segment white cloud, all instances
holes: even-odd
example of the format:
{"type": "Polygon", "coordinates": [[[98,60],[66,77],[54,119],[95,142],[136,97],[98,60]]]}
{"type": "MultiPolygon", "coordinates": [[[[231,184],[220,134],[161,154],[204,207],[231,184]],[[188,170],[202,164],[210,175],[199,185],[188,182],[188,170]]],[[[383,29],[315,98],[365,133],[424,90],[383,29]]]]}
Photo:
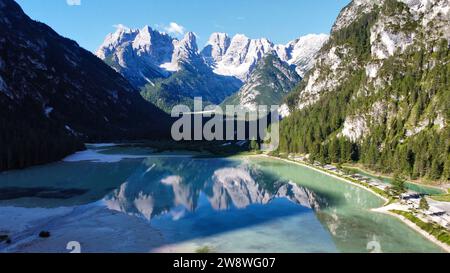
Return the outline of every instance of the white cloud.
{"type": "Polygon", "coordinates": [[[168,27],[167,25],[164,29],[167,33],[173,34],[182,35],[185,33],[185,28],[182,26],[174,22],[171,22],[168,27]]]}
{"type": "Polygon", "coordinates": [[[113,28],[125,30],[129,30],[130,28],[122,24],[117,24],[112,26],[115,27],[113,28]]]}
{"type": "Polygon", "coordinates": [[[70,6],[80,6],[81,4],[81,0],[66,0],[66,3],[70,6]]]}

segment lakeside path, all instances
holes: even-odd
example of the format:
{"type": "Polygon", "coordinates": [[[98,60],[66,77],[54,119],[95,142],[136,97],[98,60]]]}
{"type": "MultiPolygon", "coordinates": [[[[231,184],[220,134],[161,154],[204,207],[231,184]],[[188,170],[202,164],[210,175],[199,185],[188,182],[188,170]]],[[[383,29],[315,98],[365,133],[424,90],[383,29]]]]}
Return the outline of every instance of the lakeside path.
{"type": "Polygon", "coordinates": [[[367,187],[353,182],[347,179],[333,174],[320,169],[301,162],[291,160],[272,156],[268,155],[255,155],[255,157],[264,157],[285,162],[302,166],[329,176],[363,189],[377,196],[386,202],[384,206],[379,208],[372,209],[372,211],[389,215],[398,219],[412,229],[420,234],[424,237],[438,246],[448,253],[450,253],[450,246],[436,239],[435,237],[419,227],[414,223],[402,216],[389,211],[392,210],[399,209],[400,205],[396,203],[388,205],[389,200],[385,197],[381,195],[367,187]]]}

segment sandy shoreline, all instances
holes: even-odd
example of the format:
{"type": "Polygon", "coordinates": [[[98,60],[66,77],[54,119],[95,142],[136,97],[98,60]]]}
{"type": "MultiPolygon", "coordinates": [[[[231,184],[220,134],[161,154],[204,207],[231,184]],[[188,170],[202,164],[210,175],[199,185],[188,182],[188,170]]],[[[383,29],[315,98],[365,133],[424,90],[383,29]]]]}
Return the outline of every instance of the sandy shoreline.
{"type": "MultiPolygon", "coordinates": [[[[404,223],[409,227],[420,234],[424,237],[438,246],[448,253],[450,253],[450,247],[446,244],[441,242],[432,235],[422,229],[404,217],[400,215],[390,212],[389,206],[383,206],[383,207],[372,209],[372,211],[385,214],[396,218],[400,220],[404,223]]],[[[363,186],[341,177],[329,173],[309,165],[301,163],[302,162],[292,161],[287,159],[279,158],[267,155],[257,155],[260,156],[267,157],[273,159],[283,161],[289,163],[296,164],[327,175],[345,182],[363,189],[381,198],[386,202],[390,201],[383,196],[382,196],[369,188],[363,186]]]]}

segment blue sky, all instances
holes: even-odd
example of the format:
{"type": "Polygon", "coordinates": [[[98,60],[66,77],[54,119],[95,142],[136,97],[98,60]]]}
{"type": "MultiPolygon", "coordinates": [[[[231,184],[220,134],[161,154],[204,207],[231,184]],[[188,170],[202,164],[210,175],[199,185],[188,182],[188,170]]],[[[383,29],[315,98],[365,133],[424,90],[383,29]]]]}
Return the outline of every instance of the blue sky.
{"type": "Polygon", "coordinates": [[[203,46],[212,32],[225,32],[231,35],[242,33],[251,38],[258,38],[265,37],[276,43],[286,43],[300,36],[311,33],[329,33],[332,26],[340,10],[348,4],[351,0],[183,0],[16,0],[31,18],[46,23],[62,35],[74,40],[87,49],[93,51],[101,44],[107,34],[114,31],[114,26],[121,24],[131,28],[142,28],[145,24],[162,31],[172,32],[173,36],[177,36],[186,31],[192,31],[197,34],[199,46],[203,46]]]}

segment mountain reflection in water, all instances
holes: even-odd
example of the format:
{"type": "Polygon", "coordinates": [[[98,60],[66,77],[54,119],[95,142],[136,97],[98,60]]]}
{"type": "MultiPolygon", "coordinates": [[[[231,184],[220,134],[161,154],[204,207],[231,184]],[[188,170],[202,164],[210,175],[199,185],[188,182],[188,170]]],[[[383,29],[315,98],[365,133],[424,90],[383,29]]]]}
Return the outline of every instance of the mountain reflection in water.
{"type": "MultiPolygon", "coordinates": [[[[0,199],[0,229],[10,233],[14,240],[10,251],[64,251],[67,241],[79,240],[85,252],[193,252],[205,245],[218,252],[368,252],[367,246],[375,242],[380,244],[383,252],[439,252],[440,249],[395,218],[369,210],[382,205],[383,201],[361,188],[339,181],[334,178],[298,165],[260,157],[214,158],[194,158],[185,156],[152,154],[146,159],[124,159],[112,162],[108,160],[93,161],[88,150],[89,159],[84,161],[83,153],[78,155],[78,161],[56,163],[20,171],[7,172],[0,175],[1,194],[0,199]],[[49,239],[43,240],[36,238],[35,232],[46,229],[53,233],[49,239]]],[[[120,155],[138,151],[123,150],[118,148],[110,153],[120,155]]]]}
{"type": "Polygon", "coordinates": [[[179,160],[178,164],[174,164],[174,159],[152,159],[148,158],[144,163],[128,180],[112,193],[106,196],[104,200],[108,208],[131,215],[141,217],[150,221],[152,218],[171,213],[173,220],[179,220],[186,212],[195,213],[202,199],[204,204],[217,212],[235,209],[240,210],[245,209],[252,205],[267,205],[278,199],[284,199],[305,209],[319,210],[321,206],[317,196],[311,191],[292,182],[279,180],[269,174],[262,172],[257,165],[245,161],[240,162],[229,160],[201,160],[197,159],[187,160],[179,160]]]}

